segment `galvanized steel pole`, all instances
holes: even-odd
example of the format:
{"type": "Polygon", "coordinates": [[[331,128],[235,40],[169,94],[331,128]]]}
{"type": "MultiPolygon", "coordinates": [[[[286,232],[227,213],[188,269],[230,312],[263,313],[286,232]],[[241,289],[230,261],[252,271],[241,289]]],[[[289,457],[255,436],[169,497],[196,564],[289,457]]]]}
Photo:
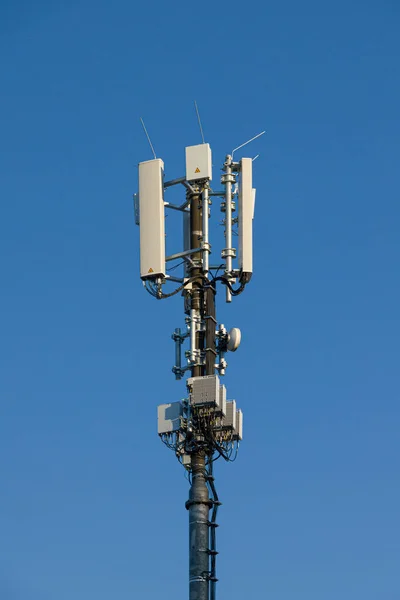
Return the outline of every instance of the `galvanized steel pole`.
{"type": "Polygon", "coordinates": [[[205,451],[192,453],[191,463],[192,483],[186,507],[189,512],[189,600],[208,600],[209,596],[209,512],[211,504],[208,489],[206,482],[205,451]]]}

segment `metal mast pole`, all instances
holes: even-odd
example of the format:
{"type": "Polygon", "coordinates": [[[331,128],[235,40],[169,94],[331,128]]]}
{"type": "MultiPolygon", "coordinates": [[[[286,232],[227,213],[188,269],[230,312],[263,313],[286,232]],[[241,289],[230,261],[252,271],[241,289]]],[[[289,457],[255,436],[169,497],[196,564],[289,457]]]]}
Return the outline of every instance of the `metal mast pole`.
{"type": "MultiPolygon", "coordinates": [[[[210,553],[209,548],[209,512],[212,504],[209,498],[209,493],[207,485],[206,460],[206,449],[200,448],[191,453],[191,474],[192,478],[189,499],[186,504],[189,514],[189,600],[209,600],[210,553]]],[[[190,307],[191,327],[196,327],[194,355],[197,363],[192,366],[191,371],[193,377],[213,373],[214,369],[210,370],[209,363],[206,369],[200,365],[201,354],[204,348],[204,341],[208,346],[207,332],[200,330],[201,323],[204,322],[204,296],[210,293],[204,289],[204,282],[201,278],[204,273],[200,254],[192,255],[193,265],[191,271],[191,277],[199,276],[198,280],[193,282],[193,286],[190,298],[190,307]],[[209,373],[204,373],[205,369],[209,373]]],[[[201,195],[197,189],[190,199],[190,226],[191,248],[198,247],[203,236],[203,215],[201,195]]]]}
{"type": "MultiPolygon", "coordinates": [[[[203,282],[201,278],[203,275],[203,271],[200,252],[191,256],[192,262],[191,277],[199,277],[192,285],[192,289],[190,306],[191,310],[191,327],[194,327],[196,333],[194,337],[195,343],[195,364],[192,366],[191,371],[193,377],[203,375],[203,370],[200,364],[200,355],[203,345],[203,334],[200,330],[200,322],[202,315],[202,295],[203,282]]],[[[201,241],[203,233],[202,226],[202,211],[201,194],[197,189],[195,192],[190,194],[190,235],[192,248],[197,248],[201,241]]]]}

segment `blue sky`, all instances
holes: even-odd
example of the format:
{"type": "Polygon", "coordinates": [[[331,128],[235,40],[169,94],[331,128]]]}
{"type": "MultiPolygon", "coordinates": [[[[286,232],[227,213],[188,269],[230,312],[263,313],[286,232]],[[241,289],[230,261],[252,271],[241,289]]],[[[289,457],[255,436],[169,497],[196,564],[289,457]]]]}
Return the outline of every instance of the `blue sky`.
{"type": "Polygon", "coordinates": [[[184,397],[184,384],[175,382],[171,372],[174,356],[170,333],[184,321],[180,298],[158,303],[144,292],[138,274],[138,230],[134,224],[131,195],[137,188],[137,162],[152,158],[138,119],[143,116],[169,179],[183,174],[184,146],[200,142],[192,100],[197,99],[217,172],[226,152],[264,128],[268,133],[250,149],[261,156],[256,163],[255,275],[246,292],[228,307],[219,294],[218,320],[243,331],[242,347],[230,360],[225,385],[244,411],[245,438],[235,465],[217,463],[217,487],[222,500],[218,538],[218,599],[269,598],[276,600],[393,600],[399,598],[399,390],[400,222],[398,168],[400,145],[400,8],[395,0],[324,3],[309,0],[242,3],[135,3],[124,0],[19,3],[3,0],[0,5],[0,195],[1,344],[0,349],[0,597],[4,600],[126,600],[134,598],[187,597],[187,483],[182,469],[156,436],[156,405],[184,397]]]}

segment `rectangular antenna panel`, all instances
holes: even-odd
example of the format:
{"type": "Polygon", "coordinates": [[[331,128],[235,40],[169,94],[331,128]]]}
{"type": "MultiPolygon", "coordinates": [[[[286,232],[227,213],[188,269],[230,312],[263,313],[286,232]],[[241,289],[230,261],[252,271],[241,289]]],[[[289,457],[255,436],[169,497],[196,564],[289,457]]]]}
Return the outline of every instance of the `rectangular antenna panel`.
{"type": "Polygon", "coordinates": [[[243,434],[243,414],[241,410],[237,410],[236,413],[236,422],[235,433],[234,438],[238,440],[242,440],[243,434]]]}
{"type": "Polygon", "coordinates": [[[208,144],[209,143],[186,147],[185,151],[186,157],[186,181],[192,181],[205,179],[212,180],[212,162],[210,145],[208,144]]]}
{"type": "Polygon", "coordinates": [[[241,272],[241,279],[243,274],[248,274],[251,276],[253,269],[253,225],[252,223],[254,214],[255,192],[252,186],[252,158],[242,158],[240,162],[239,202],[239,221],[238,225],[239,243],[239,265],[241,272]]]}
{"type": "Polygon", "coordinates": [[[220,413],[223,416],[227,415],[226,414],[226,386],[221,384],[220,389],[220,401],[219,403],[220,413]]]}
{"type": "Polygon", "coordinates": [[[163,185],[164,169],[164,163],[160,158],[140,163],[139,164],[139,200],[140,222],[140,270],[142,279],[153,279],[159,277],[165,277],[165,229],[164,206],[164,189],[163,185]]]}
{"type": "Polygon", "coordinates": [[[163,404],[158,406],[158,434],[171,433],[175,432],[180,430],[181,426],[181,421],[183,414],[183,405],[179,402],[176,402],[168,404],[163,404]]]}

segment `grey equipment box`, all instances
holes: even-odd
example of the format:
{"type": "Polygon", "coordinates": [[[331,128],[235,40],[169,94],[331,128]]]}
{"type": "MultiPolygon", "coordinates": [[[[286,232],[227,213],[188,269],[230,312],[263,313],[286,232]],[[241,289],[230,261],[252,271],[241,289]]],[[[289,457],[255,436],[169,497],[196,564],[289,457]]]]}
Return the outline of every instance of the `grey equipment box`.
{"type": "Polygon", "coordinates": [[[168,404],[163,404],[158,406],[158,434],[172,433],[180,430],[182,425],[183,407],[180,402],[175,402],[168,404]]]}
{"type": "Polygon", "coordinates": [[[187,380],[188,390],[189,388],[190,402],[191,406],[196,407],[207,407],[216,409],[220,409],[220,385],[218,376],[214,375],[207,376],[193,377],[187,380]]]}
{"type": "Polygon", "coordinates": [[[220,423],[216,429],[219,430],[231,431],[236,432],[237,423],[237,419],[236,400],[226,401],[226,415],[220,419],[220,423]]]}

